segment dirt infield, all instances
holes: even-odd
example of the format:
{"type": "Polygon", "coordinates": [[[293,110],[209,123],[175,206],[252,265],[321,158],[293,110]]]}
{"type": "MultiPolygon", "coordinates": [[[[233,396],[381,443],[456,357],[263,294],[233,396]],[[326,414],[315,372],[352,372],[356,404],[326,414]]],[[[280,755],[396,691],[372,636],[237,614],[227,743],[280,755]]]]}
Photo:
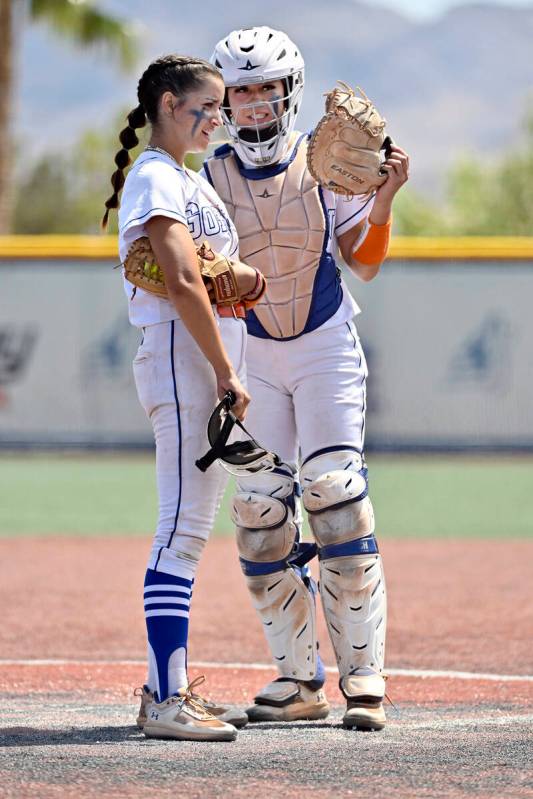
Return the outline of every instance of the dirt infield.
{"type": "MultiPolygon", "coordinates": [[[[487,672],[533,674],[533,608],[530,597],[533,542],[386,541],[382,544],[389,598],[387,663],[397,668],[457,669],[487,672]]],[[[0,594],[3,609],[2,658],[144,659],[145,651],[142,587],[149,542],[137,539],[0,539],[0,594]]],[[[190,659],[206,661],[269,662],[268,652],[240,572],[235,545],[232,539],[211,539],[201,562],[192,601],[190,659]]],[[[320,613],[321,652],[327,664],[335,663],[320,613]]]]}
{"type": "MultiPolygon", "coordinates": [[[[144,680],[144,624],[141,603],[143,570],[150,542],[136,539],[62,539],[0,540],[0,592],[3,614],[0,678],[1,719],[0,788],[1,797],[163,797],[268,796],[281,791],[291,797],[311,793],[316,798],[361,795],[392,797],[533,797],[533,774],[527,752],[533,718],[533,611],[529,598],[533,543],[385,541],[383,550],[389,594],[388,664],[391,674],[388,691],[397,709],[388,709],[389,724],[384,732],[367,735],[341,729],[342,710],[332,655],[322,618],[319,626],[323,656],[328,668],[327,693],[335,709],[327,721],[284,725],[264,724],[242,730],[235,744],[201,744],[145,741],[134,726],[135,706],[130,692],[144,680]]],[[[245,706],[271,674],[266,648],[240,573],[233,540],[211,540],[198,573],[191,615],[191,676],[205,672],[207,691],[219,699],[245,706]]]]}

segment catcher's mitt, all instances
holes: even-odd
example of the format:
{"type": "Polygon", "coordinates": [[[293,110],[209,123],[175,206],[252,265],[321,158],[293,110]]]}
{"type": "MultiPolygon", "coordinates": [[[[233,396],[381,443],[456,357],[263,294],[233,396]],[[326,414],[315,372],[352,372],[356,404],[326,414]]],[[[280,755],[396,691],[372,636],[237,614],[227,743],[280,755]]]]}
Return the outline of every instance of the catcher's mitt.
{"type": "Polygon", "coordinates": [[[346,84],[338,80],[339,85],[326,95],[325,113],[314,130],[308,147],[307,158],[308,169],[313,177],[322,187],[342,195],[369,194],[386,181],[387,175],[381,172],[381,149],[388,157],[391,140],[384,132],[386,122],[361,89],[357,87],[360,97],[346,84]]]}
{"type": "MultiPolygon", "coordinates": [[[[239,301],[238,285],[231,263],[226,257],[215,253],[205,241],[196,251],[201,274],[212,302],[218,305],[232,305],[239,301]]],[[[134,241],[129,250],[123,264],[125,277],[134,285],[160,297],[169,299],[162,270],[158,265],[148,237],[141,237],[134,241]]]]}

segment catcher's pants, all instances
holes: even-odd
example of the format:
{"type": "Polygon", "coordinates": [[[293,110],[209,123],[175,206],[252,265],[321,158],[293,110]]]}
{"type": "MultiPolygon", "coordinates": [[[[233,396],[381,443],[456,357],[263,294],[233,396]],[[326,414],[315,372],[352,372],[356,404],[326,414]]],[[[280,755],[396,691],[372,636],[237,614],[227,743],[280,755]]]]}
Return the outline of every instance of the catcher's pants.
{"type": "MultiPolygon", "coordinates": [[[[294,340],[285,342],[248,337],[247,361],[248,385],[252,400],[247,418],[247,427],[262,445],[278,453],[283,461],[298,464],[319,451],[352,447],[362,452],[364,443],[367,365],[353,321],[340,325],[306,334],[294,340]]],[[[341,635],[348,637],[349,629],[343,630],[341,620],[335,622],[341,635]]],[[[349,589],[345,580],[342,586],[345,594],[349,589]]],[[[328,607],[323,602],[323,609],[328,617],[328,607]]]]}
{"type": "MultiPolygon", "coordinates": [[[[218,401],[214,371],[180,319],[144,328],[144,337],[134,361],[134,373],[139,399],[153,426],[156,448],[156,466],[159,503],[159,518],[148,565],[151,569],[181,576],[175,567],[177,553],[197,562],[211,530],[226,482],[226,472],[216,463],[203,474],[194,463],[209,447],[206,429],[209,416],[218,401]]],[[[246,329],[243,320],[217,317],[220,331],[228,354],[241,381],[245,382],[246,329]]]]}
{"type": "Polygon", "coordinates": [[[252,398],[246,420],[246,427],[262,445],[276,452],[284,462],[298,463],[320,449],[350,445],[362,452],[364,440],[367,365],[353,321],[323,330],[317,330],[290,341],[279,341],[249,336],[247,348],[248,388],[252,398]]]}

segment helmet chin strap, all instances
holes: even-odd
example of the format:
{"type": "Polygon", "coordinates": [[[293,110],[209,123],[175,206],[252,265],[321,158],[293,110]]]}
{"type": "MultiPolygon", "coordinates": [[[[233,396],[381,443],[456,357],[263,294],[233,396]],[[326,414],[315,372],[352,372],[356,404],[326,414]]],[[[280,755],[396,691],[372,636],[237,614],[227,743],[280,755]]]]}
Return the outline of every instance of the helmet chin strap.
{"type": "MultiPolygon", "coordinates": [[[[285,144],[283,151],[277,160],[268,164],[259,164],[255,162],[250,160],[246,157],[244,153],[238,152],[239,158],[246,168],[258,169],[264,166],[271,166],[279,163],[284,161],[288,157],[289,153],[289,144],[288,140],[285,144]]],[[[243,149],[246,143],[240,140],[241,146],[241,150],[243,149]]]]}
{"type": "Polygon", "coordinates": [[[264,127],[258,127],[245,126],[238,128],[239,139],[245,143],[248,141],[252,144],[259,144],[264,143],[280,133],[278,120],[274,120],[264,127]]]}
{"type": "Polygon", "coordinates": [[[264,470],[269,471],[282,463],[277,454],[264,449],[250,434],[239,419],[231,412],[231,408],[235,401],[235,395],[229,390],[222,400],[215,408],[210,418],[207,431],[210,448],[205,455],[195,461],[195,465],[204,473],[217,459],[229,471],[236,474],[241,473],[253,473],[264,470]],[[228,444],[228,440],[235,426],[241,429],[248,438],[228,444]]]}

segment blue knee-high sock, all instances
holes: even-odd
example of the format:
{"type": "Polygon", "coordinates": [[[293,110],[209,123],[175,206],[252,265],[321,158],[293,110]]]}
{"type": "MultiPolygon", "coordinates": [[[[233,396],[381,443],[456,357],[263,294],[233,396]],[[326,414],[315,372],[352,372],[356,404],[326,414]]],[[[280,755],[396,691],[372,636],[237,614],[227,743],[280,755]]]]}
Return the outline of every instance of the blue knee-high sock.
{"type": "Polygon", "coordinates": [[[188,576],[177,576],[149,569],[146,573],[144,588],[144,605],[151,663],[150,673],[155,674],[155,685],[148,686],[155,692],[157,701],[162,701],[187,684],[187,646],[190,602],[194,580],[190,578],[190,570],[185,570],[188,576]]]}

